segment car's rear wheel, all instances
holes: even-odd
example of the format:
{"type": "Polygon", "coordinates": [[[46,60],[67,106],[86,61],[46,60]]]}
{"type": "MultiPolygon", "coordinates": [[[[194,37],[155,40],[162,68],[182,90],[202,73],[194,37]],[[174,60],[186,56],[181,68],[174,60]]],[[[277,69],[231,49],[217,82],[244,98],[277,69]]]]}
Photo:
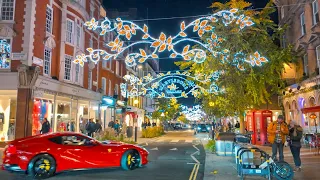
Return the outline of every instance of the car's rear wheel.
{"type": "Polygon", "coordinates": [[[133,170],[139,167],[141,163],[141,158],[139,152],[136,150],[130,150],[126,151],[123,155],[121,159],[121,167],[125,170],[133,170]]]}
{"type": "Polygon", "coordinates": [[[48,178],[54,175],[56,170],[56,163],[55,159],[51,156],[47,154],[42,154],[33,158],[29,163],[27,172],[30,177],[38,179],[43,179],[48,178]]]}

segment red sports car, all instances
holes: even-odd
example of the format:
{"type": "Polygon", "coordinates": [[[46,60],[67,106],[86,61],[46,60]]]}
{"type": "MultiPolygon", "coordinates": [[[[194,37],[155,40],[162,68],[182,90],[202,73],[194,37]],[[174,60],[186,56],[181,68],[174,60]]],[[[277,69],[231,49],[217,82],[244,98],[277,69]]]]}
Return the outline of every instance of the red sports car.
{"type": "Polygon", "coordinates": [[[90,137],[77,133],[66,132],[62,133],[55,133],[38,135],[16,140],[9,143],[4,150],[3,159],[3,169],[11,171],[24,171],[30,176],[37,178],[46,178],[52,176],[57,172],[69,170],[84,169],[106,168],[111,167],[121,167],[126,170],[132,170],[148,163],[148,151],[141,147],[134,145],[111,141],[100,142],[90,137]]]}

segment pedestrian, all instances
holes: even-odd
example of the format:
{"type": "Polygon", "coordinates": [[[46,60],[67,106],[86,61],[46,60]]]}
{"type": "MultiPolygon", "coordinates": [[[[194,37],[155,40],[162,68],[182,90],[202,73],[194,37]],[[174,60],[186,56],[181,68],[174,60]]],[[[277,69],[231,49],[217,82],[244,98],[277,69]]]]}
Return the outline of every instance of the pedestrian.
{"type": "Polygon", "coordinates": [[[240,128],[240,124],[238,120],[235,125],[235,128],[240,128]]]}
{"type": "Polygon", "coordinates": [[[115,124],[113,120],[112,120],[108,123],[108,127],[113,128],[114,128],[114,124],[115,124]]]}
{"type": "Polygon", "coordinates": [[[42,127],[40,131],[41,134],[45,134],[50,132],[50,124],[48,120],[46,119],[48,118],[44,118],[44,122],[42,123],[42,127]]]}
{"type": "Polygon", "coordinates": [[[96,120],[95,127],[95,131],[96,133],[100,133],[102,130],[102,126],[100,122],[98,121],[100,120],[96,120]]]}
{"type": "Polygon", "coordinates": [[[271,142],[272,146],[272,159],[277,160],[277,153],[279,150],[279,161],[284,161],[283,149],[285,141],[286,141],[286,135],[290,135],[289,134],[288,126],[284,123],[284,117],[283,115],[279,115],[277,121],[270,123],[267,129],[268,135],[269,133],[268,140],[270,144],[271,142]]]}
{"type": "Polygon", "coordinates": [[[114,125],[114,129],[118,135],[120,129],[120,125],[117,119],[114,125]]]}
{"type": "Polygon", "coordinates": [[[299,125],[297,125],[295,121],[291,120],[290,124],[289,125],[289,144],[291,152],[292,153],[295,165],[295,167],[294,171],[300,171],[301,169],[301,163],[300,152],[302,145],[301,147],[301,142],[303,131],[302,127],[299,125]]]}
{"type": "Polygon", "coordinates": [[[88,123],[86,125],[86,129],[88,136],[93,137],[93,133],[95,132],[95,122],[94,124],[93,119],[89,119],[88,123]]]}

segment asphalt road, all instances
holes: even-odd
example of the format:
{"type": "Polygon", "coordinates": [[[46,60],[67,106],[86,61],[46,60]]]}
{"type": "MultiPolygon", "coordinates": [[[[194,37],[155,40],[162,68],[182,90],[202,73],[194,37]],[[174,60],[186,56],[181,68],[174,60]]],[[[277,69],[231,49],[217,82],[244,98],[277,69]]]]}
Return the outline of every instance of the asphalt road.
{"type": "MultiPolygon", "coordinates": [[[[93,180],[97,179],[110,180],[138,179],[143,180],[149,180],[153,179],[158,180],[202,180],[204,175],[205,152],[201,143],[194,137],[192,132],[182,131],[178,132],[170,133],[154,142],[141,144],[150,152],[148,165],[142,168],[137,169],[133,171],[124,171],[119,168],[114,169],[92,170],[86,171],[66,172],[58,174],[50,179],[53,180],[93,180]]],[[[21,174],[16,174],[0,171],[0,180],[20,180],[25,179],[25,176],[21,174]]]]}

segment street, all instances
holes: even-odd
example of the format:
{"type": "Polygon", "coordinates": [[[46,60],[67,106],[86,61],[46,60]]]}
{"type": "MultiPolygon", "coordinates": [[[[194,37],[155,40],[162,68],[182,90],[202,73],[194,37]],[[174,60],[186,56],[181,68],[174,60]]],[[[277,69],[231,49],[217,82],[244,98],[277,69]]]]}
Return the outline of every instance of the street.
{"type": "MultiPolygon", "coordinates": [[[[138,179],[177,180],[202,180],[204,172],[205,152],[203,146],[200,141],[200,138],[205,137],[206,134],[197,135],[198,139],[193,135],[193,131],[178,131],[174,132],[170,132],[152,142],[140,144],[146,148],[150,152],[148,165],[142,168],[137,169],[133,171],[125,171],[119,168],[82,171],[65,172],[58,174],[50,179],[72,180],[75,179],[79,180],[96,179],[121,180],[124,179],[138,179]]],[[[25,179],[25,176],[21,174],[16,174],[0,171],[0,177],[4,180],[19,180],[25,179]]]]}

